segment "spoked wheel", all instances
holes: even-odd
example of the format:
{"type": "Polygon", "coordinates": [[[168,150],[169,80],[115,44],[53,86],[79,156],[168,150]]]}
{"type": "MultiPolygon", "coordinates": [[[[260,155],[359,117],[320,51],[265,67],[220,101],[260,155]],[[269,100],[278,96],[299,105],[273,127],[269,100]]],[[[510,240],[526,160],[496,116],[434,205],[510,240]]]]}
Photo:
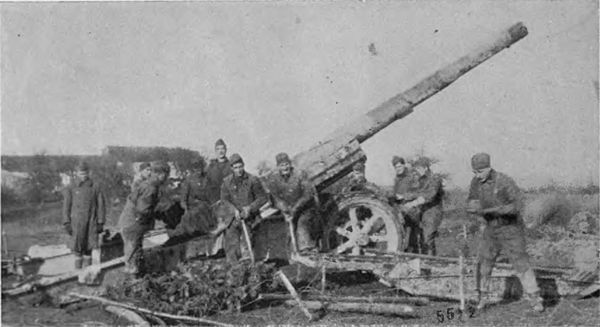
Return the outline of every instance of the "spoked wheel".
{"type": "Polygon", "coordinates": [[[345,253],[353,255],[359,255],[370,249],[379,251],[392,252],[405,251],[405,235],[402,216],[398,213],[387,203],[371,194],[358,193],[348,195],[341,199],[338,205],[339,209],[337,219],[330,224],[326,236],[329,242],[329,247],[334,253],[339,254],[345,253]]]}

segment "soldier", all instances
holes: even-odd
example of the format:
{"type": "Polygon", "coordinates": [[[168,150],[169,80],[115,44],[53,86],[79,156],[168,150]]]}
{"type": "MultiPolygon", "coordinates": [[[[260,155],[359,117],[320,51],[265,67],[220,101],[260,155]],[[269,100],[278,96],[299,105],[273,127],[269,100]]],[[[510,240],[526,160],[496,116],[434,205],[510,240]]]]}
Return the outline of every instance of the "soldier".
{"type": "Polygon", "coordinates": [[[210,201],[208,195],[207,178],[204,172],[204,160],[198,159],[192,163],[192,173],[183,181],[181,189],[181,205],[185,212],[178,227],[178,233],[189,235],[198,234],[205,234],[211,229],[215,227],[215,223],[210,212],[210,201]]]}
{"type": "Polygon", "coordinates": [[[142,243],[144,233],[152,228],[155,218],[157,214],[156,207],[160,199],[159,189],[167,180],[171,168],[166,163],[160,162],[156,162],[151,165],[152,171],[150,177],[139,185],[128,197],[124,208],[119,219],[119,224],[124,242],[125,271],[132,275],[136,275],[140,273],[140,268],[142,265],[142,243]]]}
{"type": "Polygon", "coordinates": [[[139,187],[139,185],[149,177],[151,173],[151,170],[150,163],[146,162],[142,162],[139,166],[139,173],[135,176],[133,181],[131,185],[131,192],[133,192],[135,188],[139,187]]]}
{"type": "Polygon", "coordinates": [[[216,159],[211,160],[206,171],[208,186],[208,197],[211,205],[220,199],[220,195],[221,185],[225,177],[231,174],[232,171],[230,163],[226,156],[227,152],[227,148],[225,143],[222,139],[218,139],[215,144],[216,159]]]}
{"type": "Polygon", "coordinates": [[[431,161],[425,157],[420,157],[414,162],[414,167],[416,175],[416,189],[411,197],[416,199],[406,204],[408,208],[416,207],[419,211],[420,215],[420,239],[421,253],[432,255],[436,255],[435,238],[439,235],[437,231],[443,216],[443,187],[441,179],[433,174],[430,169],[431,161]]]}
{"type": "Polygon", "coordinates": [[[415,179],[414,174],[409,168],[404,158],[395,155],[392,159],[392,164],[395,170],[395,174],[393,194],[390,198],[390,202],[397,206],[398,210],[402,213],[405,219],[404,223],[405,223],[406,234],[408,238],[408,246],[406,252],[419,253],[419,238],[421,233],[420,224],[420,218],[417,210],[410,210],[402,206],[405,204],[416,199],[416,195],[412,192],[415,186],[415,179]]]}
{"type": "Polygon", "coordinates": [[[306,173],[294,170],[289,156],[285,153],[279,153],[276,157],[276,164],[279,172],[270,175],[267,181],[267,186],[274,199],[275,207],[281,211],[284,215],[285,219],[292,222],[297,219],[297,226],[295,230],[298,250],[302,253],[313,252],[316,248],[315,242],[312,236],[311,230],[315,214],[313,210],[307,207],[313,196],[312,191],[313,188],[306,173]]]}
{"type": "Polygon", "coordinates": [[[524,225],[521,215],[523,200],[521,192],[516,184],[510,177],[491,168],[489,155],[485,153],[477,153],[471,159],[472,170],[475,175],[471,182],[468,198],[468,212],[474,214],[482,216],[486,222],[478,252],[477,287],[479,294],[479,302],[477,308],[481,310],[485,307],[484,295],[488,290],[490,276],[496,259],[500,251],[504,252],[517,272],[523,288],[530,303],[535,311],[542,312],[544,308],[534,273],[530,266],[529,257],[526,251],[526,245],[524,231],[524,225]]]}
{"type": "MultiPolygon", "coordinates": [[[[250,220],[258,214],[261,206],[266,203],[267,199],[264,189],[258,178],[248,173],[244,169],[244,162],[239,154],[233,154],[228,161],[231,165],[232,174],[224,178],[221,188],[221,200],[231,203],[239,212],[239,218],[242,220],[250,220]]],[[[241,258],[240,239],[242,232],[242,221],[236,218],[229,223],[224,235],[224,244],[226,257],[229,262],[235,262],[241,258]]]]}
{"type": "Polygon", "coordinates": [[[105,221],[105,197],[98,184],[93,181],[89,176],[89,165],[85,162],[80,162],[76,168],[76,178],[63,192],[64,197],[63,204],[63,225],[68,235],[72,236],[71,248],[76,257],[75,262],[75,268],[80,269],[85,266],[89,266],[92,262],[91,255],[91,251],[98,246],[98,234],[102,232],[105,221]]]}

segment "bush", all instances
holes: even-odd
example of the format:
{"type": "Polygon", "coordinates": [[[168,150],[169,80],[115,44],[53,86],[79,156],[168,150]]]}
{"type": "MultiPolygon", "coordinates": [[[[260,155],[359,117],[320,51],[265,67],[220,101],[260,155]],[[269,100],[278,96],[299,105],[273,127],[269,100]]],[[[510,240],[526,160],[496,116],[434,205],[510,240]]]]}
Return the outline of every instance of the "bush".
{"type": "Polygon", "coordinates": [[[6,206],[12,206],[16,205],[21,204],[25,201],[24,200],[15,190],[9,188],[2,184],[1,188],[0,203],[1,201],[3,207],[6,206]]]}

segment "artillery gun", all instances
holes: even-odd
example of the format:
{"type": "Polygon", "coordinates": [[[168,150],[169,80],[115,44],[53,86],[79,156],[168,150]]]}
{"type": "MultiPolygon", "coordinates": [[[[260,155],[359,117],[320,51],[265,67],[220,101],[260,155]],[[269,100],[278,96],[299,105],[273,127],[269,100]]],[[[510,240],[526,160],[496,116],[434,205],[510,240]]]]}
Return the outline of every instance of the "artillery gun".
{"type": "MultiPolygon", "coordinates": [[[[324,190],[350,173],[353,165],[366,157],[359,145],[391,124],[413,112],[413,108],[451,84],[466,73],[502,50],[509,47],[527,35],[527,28],[521,23],[517,23],[469,53],[434,73],[407,90],[396,95],[357,119],[335,130],[323,140],[306,151],[299,153],[293,157],[294,166],[307,172],[319,195],[323,194],[324,190]]],[[[371,192],[354,193],[334,195],[338,213],[335,219],[329,218],[324,233],[323,240],[327,247],[339,254],[349,252],[354,255],[359,255],[366,246],[390,252],[403,251],[407,246],[403,223],[403,216],[388,203],[386,198],[371,192]]]]}

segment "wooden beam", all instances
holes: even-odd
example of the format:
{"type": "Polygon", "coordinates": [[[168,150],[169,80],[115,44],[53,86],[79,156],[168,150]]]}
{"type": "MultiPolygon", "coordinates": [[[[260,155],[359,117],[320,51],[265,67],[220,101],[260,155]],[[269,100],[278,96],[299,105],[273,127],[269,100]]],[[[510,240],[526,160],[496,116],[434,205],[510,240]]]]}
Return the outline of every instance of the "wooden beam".
{"type": "MultiPolygon", "coordinates": [[[[330,303],[317,301],[304,301],[305,305],[309,308],[315,310],[325,309],[330,310],[344,312],[353,312],[373,314],[396,315],[396,316],[413,317],[416,315],[414,308],[410,306],[403,304],[377,303],[349,302],[330,303]]],[[[289,300],[285,303],[293,305],[295,301],[289,300]]]]}

